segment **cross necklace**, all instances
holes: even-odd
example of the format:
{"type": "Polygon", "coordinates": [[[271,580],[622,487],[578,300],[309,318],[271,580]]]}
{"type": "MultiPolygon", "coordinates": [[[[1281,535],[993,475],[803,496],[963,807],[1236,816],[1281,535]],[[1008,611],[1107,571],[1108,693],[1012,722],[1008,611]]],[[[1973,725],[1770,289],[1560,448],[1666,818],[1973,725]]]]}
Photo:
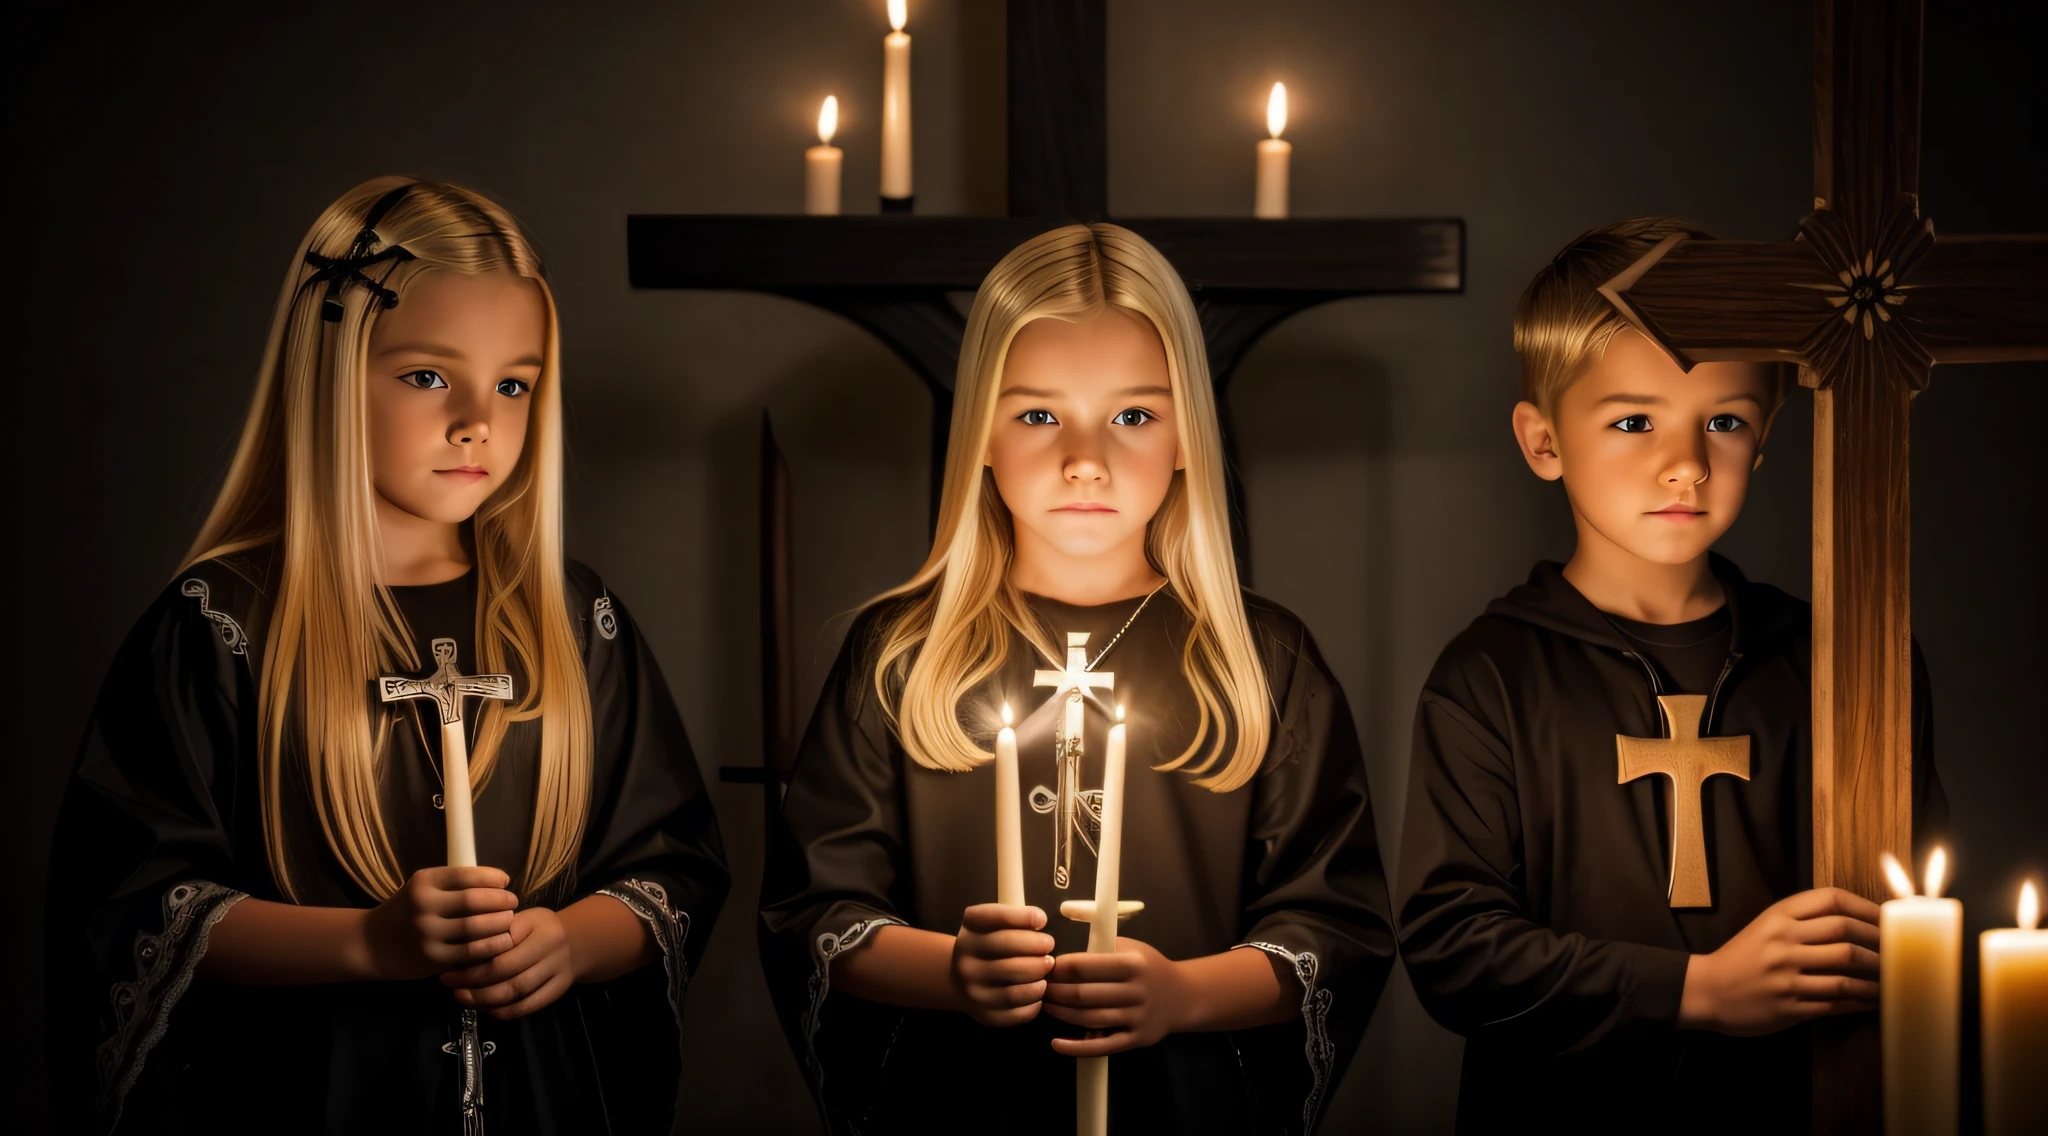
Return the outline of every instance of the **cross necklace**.
{"type": "Polygon", "coordinates": [[[1031,809],[1040,814],[1055,813],[1054,856],[1054,886],[1064,889],[1070,886],[1075,837],[1095,851],[1093,833],[1100,825],[1100,790],[1082,791],[1079,787],[1081,761],[1084,755],[1083,733],[1085,699],[1094,688],[1113,689],[1114,672],[1095,672],[1095,668],[1117,644],[1168,581],[1162,580],[1144,599],[1091,662],[1085,654],[1089,633],[1071,631],[1067,636],[1067,660],[1064,669],[1037,669],[1033,685],[1054,687],[1054,698],[1065,693],[1065,712],[1055,740],[1057,792],[1042,785],[1034,787],[1030,795],[1031,809]]]}

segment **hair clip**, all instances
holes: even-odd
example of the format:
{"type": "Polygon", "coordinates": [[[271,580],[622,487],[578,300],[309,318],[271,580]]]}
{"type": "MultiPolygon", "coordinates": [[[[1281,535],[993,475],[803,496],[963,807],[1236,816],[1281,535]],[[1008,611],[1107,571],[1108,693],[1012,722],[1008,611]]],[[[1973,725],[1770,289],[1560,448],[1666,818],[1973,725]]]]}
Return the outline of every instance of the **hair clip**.
{"type": "Polygon", "coordinates": [[[363,226],[345,257],[330,257],[310,252],[306,254],[306,261],[318,270],[304,285],[325,281],[328,285],[321,307],[323,322],[338,323],[345,312],[340,296],[343,286],[351,282],[361,283],[372,295],[372,307],[396,308],[398,295],[384,284],[399,263],[416,258],[412,253],[395,244],[374,254],[369,251],[378,239],[374,227],[390,209],[414,187],[410,183],[392,190],[377,201],[365,218],[363,226]],[[383,262],[392,263],[381,279],[373,280],[364,273],[364,269],[383,262]]]}

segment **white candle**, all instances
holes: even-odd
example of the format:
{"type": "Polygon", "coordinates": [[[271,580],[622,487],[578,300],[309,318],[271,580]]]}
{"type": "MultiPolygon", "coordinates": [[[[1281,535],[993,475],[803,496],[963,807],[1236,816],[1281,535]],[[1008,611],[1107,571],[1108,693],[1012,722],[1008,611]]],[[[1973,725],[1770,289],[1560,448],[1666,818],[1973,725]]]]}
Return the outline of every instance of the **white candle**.
{"type": "Polygon", "coordinates": [[[1898,898],[1882,904],[1880,924],[1881,1042],[1886,1136],[1953,1136],[1959,1125],[1959,1050],[1962,907],[1958,900],[1939,898],[1945,870],[1945,854],[1937,848],[1929,860],[1926,896],[1914,896],[1911,878],[1889,853],[1884,858],[1885,871],[1898,898]]]}
{"type": "Polygon", "coordinates": [[[889,0],[889,18],[893,31],[885,38],[883,107],[880,194],[885,199],[909,199],[913,196],[910,89],[910,60],[911,38],[902,30],[906,21],[905,0],[889,0]]]}
{"type": "Polygon", "coordinates": [[[443,804],[446,824],[446,854],[448,866],[460,867],[478,866],[472,807],[473,802],[464,724],[459,716],[452,722],[443,722],[442,729],[443,804]]]}
{"type": "Polygon", "coordinates": [[[837,127],[838,107],[836,96],[827,96],[822,105],[818,122],[819,145],[808,148],[805,155],[805,213],[812,215],[838,215],[840,211],[843,151],[831,145],[837,127]]]}
{"type": "Polygon", "coordinates": [[[1269,97],[1267,120],[1271,137],[1258,143],[1254,216],[1263,219],[1285,219],[1288,215],[1289,179],[1291,144],[1279,138],[1287,121],[1287,101],[1284,83],[1275,82],[1269,97]]]}
{"type": "Polygon", "coordinates": [[[2048,1115],[2048,930],[2039,929],[2039,900],[2032,881],[2022,885],[2016,928],[1986,930],[1980,937],[1984,1117],[1987,1136],[2012,1136],[2035,1129],[2048,1115]]]}
{"type": "Polygon", "coordinates": [[[1006,703],[1002,708],[1003,725],[997,736],[995,751],[996,801],[995,831],[997,875],[997,902],[1006,905],[1020,906],[1026,903],[1021,844],[1021,798],[1016,739],[1010,709],[1006,703]]]}
{"type": "MultiPolygon", "coordinates": [[[[1117,720],[1109,732],[1100,802],[1101,820],[1094,906],[1090,917],[1089,953],[1115,953],[1119,907],[1120,868],[1125,770],[1126,728],[1122,706],[1118,707],[1117,720]]],[[[1077,1131],[1083,1136],[1105,1136],[1107,1129],[1108,1057],[1082,1058],[1077,1063],[1077,1131]]]]}

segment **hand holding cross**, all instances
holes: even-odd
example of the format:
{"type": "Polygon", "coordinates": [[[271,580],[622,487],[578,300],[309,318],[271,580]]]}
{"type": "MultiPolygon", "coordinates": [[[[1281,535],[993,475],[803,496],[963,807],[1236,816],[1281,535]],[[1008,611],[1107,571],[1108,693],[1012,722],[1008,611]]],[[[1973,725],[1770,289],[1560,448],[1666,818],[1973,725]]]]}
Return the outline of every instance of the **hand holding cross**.
{"type": "Polygon", "coordinates": [[[1618,783],[1625,783],[1650,774],[1663,774],[1672,780],[1671,868],[1668,886],[1669,904],[1672,908],[1712,906],[1703,830],[1702,795],[1706,778],[1724,773],[1748,780],[1750,772],[1749,737],[1701,738],[1698,732],[1707,700],[1704,695],[1658,695],[1669,737],[1654,740],[1617,735],[1618,783]]]}
{"type": "Polygon", "coordinates": [[[436,638],[431,645],[438,668],[425,680],[396,676],[379,677],[380,701],[389,702],[419,698],[430,699],[437,705],[442,729],[442,765],[447,838],[447,864],[454,867],[477,867],[471,788],[463,713],[463,698],[476,697],[508,700],[513,697],[512,676],[505,674],[463,676],[456,665],[457,645],[453,638],[436,638]]]}

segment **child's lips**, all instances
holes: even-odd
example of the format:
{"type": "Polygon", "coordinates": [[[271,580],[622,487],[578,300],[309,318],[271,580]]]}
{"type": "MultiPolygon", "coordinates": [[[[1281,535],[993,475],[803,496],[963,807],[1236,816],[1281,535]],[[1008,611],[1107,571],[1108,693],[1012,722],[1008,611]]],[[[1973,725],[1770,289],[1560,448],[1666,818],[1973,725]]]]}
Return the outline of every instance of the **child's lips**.
{"type": "Polygon", "coordinates": [[[1080,501],[1061,506],[1053,511],[1078,512],[1092,512],[1113,513],[1119,511],[1111,506],[1100,502],[1086,501],[1080,501]]]}
{"type": "Polygon", "coordinates": [[[481,467],[473,465],[467,465],[450,469],[436,470],[436,474],[450,475],[461,479],[473,481],[489,477],[488,471],[481,467]]]}
{"type": "Polygon", "coordinates": [[[1689,521],[1705,515],[1705,510],[1683,505],[1672,505],[1647,514],[1654,517],[1659,517],[1675,521],[1689,521]]]}

